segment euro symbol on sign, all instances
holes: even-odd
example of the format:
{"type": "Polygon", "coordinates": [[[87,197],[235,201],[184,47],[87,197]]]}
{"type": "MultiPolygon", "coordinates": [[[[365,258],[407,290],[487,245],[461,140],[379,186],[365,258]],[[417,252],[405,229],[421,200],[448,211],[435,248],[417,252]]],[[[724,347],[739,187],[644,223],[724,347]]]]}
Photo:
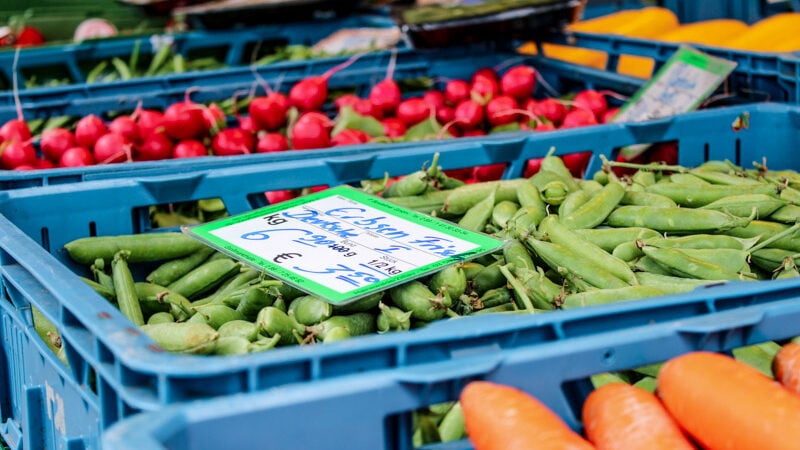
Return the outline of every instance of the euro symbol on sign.
{"type": "Polygon", "coordinates": [[[298,253],[285,253],[277,255],[273,258],[273,262],[280,264],[283,261],[292,259],[296,257],[302,257],[302,255],[298,253]]]}

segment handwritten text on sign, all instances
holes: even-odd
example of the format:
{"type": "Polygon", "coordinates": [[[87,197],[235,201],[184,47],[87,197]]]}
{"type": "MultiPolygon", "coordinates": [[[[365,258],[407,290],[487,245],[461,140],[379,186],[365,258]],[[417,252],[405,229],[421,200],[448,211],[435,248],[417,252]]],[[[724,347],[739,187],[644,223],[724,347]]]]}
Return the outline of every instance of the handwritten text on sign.
{"type": "Polygon", "coordinates": [[[191,229],[191,233],[224,251],[257,266],[302,289],[336,303],[347,301],[423,275],[445,265],[499,248],[503,242],[482,234],[469,232],[453,224],[401,208],[348,187],[342,187],[321,192],[312,196],[281,204],[191,229]]]}

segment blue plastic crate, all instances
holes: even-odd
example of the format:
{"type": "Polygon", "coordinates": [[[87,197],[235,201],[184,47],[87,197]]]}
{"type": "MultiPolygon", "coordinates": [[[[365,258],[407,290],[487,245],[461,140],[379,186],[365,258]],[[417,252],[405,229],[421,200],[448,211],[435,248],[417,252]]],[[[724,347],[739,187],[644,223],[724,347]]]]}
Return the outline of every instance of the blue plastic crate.
{"type": "MultiPolygon", "coordinates": [[[[282,389],[293,384],[307,385],[357,374],[402,369],[408,383],[435,375],[424,368],[429,364],[460,366],[471,355],[489,354],[499,358],[498,349],[510,350],[580,336],[588,338],[610,331],[690,318],[702,314],[795,299],[800,292],[797,284],[768,282],[717,287],[685,295],[526,317],[486,316],[477,319],[447,321],[416,331],[355,338],[337,345],[277,349],[270,352],[225,358],[176,355],[160,351],[113,306],[75,276],[76,267],[63,250],[64,243],[83,236],[143,233],[151,230],[147,209],[150,205],[219,197],[233,215],[264,205],[263,191],[321,185],[336,185],[415,171],[437,151],[444,169],[499,163],[507,164],[504,177],[520,177],[527,160],[543,156],[552,146],[561,154],[591,150],[594,156],[587,171],[598,168],[598,155],[612,157],[617,147],[638,143],[677,140],[681,165],[693,166],[710,159],[728,159],[743,166],[767,156],[773,168],[800,168],[793,144],[800,138],[800,109],[788,106],[762,104],[700,112],[647,123],[613,124],[544,133],[513,133],[485,139],[473,138],[403,146],[401,151],[343,149],[337,152],[309,151],[306,158],[250,164],[223,164],[182,171],[155,171],[68,184],[0,191],[0,274],[2,359],[0,367],[14,382],[0,388],[0,414],[3,436],[21,437],[24,448],[70,449],[97,448],[98,432],[137,412],[158,410],[170,404],[240,393],[282,389]],[[32,329],[30,308],[35,307],[59,329],[70,368],[62,367],[32,329]],[[745,111],[750,113],[750,127],[735,133],[730,124],[745,111]]],[[[798,334],[797,321],[790,321],[785,335],[798,334]]],[[[628,348],[644,351],[633,339],[628,348]]]]}
{"type": "MultiPolygon", "coordinates": [[[[161,411],[142,414],[120,422],[105,433],[102,440],[104,447],[122,450],[178,450],[247,449],[266,444],[271,450],[346,448],[353,450],[412,449],[409,412],[441,402],[457,400],[461,389],[471,380],[485,380],[517,387],[535,396],[555,412],[576,431],[582,431],[580,419],[582,403],[593,387],[588,377],[598,373],[628,369],[659,362],[693,351],[729,351],[737,347],[793,337],[800,329],[800,304],[794,298],[780,301],[707,314],[588,335],[577,335],[553,341],[528,339],[535,329],[529,322],[517,324],[517,346],[505,346],[494,341],[447,361],[322,381],[309,386],[291,386],[260,393],[248,394],[171,406],[161,411]]],[[[471,442],[464,440],[424,446],[426,450],[472,450],[471,442]]],[[[674,308],[686,306],[685,300],[674,299],[674,308]]],[[[468,319],[460,324],[465,328],[472,325],[468,319]]],[[[704,295],[714,295],[712,289],[704,295]]]]}
{"type": "MultiPolygon", "coordinates": [[[[467,78],[480,67],[493,66],[510,61],[529,64],[537,69],[545,83],[556,93],[562,94],[585,88],[606,89],[630,95],[643,84],[640,80],[595,69],[529,56],[523,56],[498,49],[491,45],[430,51],[398,50],[394,79],[405,80],[419,77],[442,78],[467,78]]],[[[195,169],[313,157],[320,153],[303,151],[228,157],[211,157],[102,165],[29,171],[0,171],[0,190],[52,185],[124,176],[135,173],[170,173],[195,169]]],[[[145,107],[164,108],[175,101],[182,100],[184,93],[183,89],[177,88],[155,92],[134,94],[124,98],[110,96],[80,102],[42,101],[27,109],[28,117],[108,111],[121,108],[133,109],[141,100],[145,107]]],[[[332,77],[330,83],[332,87],[356,87],[363,96],[373,84],[385,77],[385,68],[391,57],[390,52],[382,52],[364,56],[352,66],[332,77]]],[[[297,64],[278,63],[276,67],[295,67],[293,72],[285,71],[284,87],[310,74],[321,73],[339,63],[337,58],[297,64]]],[[[241,74],[246,81],[236,83],[219,73],[226,85],[204,88],[194,93],[192,98],[198,101],[226,98],[252,81],[252,73],[241,74]]],[[[12,108],[0,108],[0,122],[17,116],[12,108]]],[[[542,83],[537,83],[537,95],[551,94],[542,83]]],[[[202,75],[203,82],[209,85],[213,80],[207,73],[202,75]]],[[[346,148],[347,153],[370,148],[346,148]]],[[[329,149],[325,152],[338,153],[339,149],[329,149]]],[[[384,148],[401,148],[397,144],[384,148]]]]}
{"type": "MultiPolygon", "coordinates": [[[[15,51],[11,49],[0,50],[0,86],[11,86],[14,73],[18,76],[21,86],[20,97],[25,100],[27,92],[44,88],[24,89],[25,75],[42,69],[62,73],[74,84],[83,85],[86,81],[87,66],[92,67],[100,61],[118,57],[126,62],[138,44],[142,59],[157,52],[161,46],[170,45],[174,53],[187,57],[197,53],[210,52],[219,57],[219,61],[230,67],[248,66],[255,46],[272,43],[284,45],[289,44],[312,45],[336,31],[346,28],[390,28],[394,25],[388,17],[376,14],[372,15],[356,15],[343,18],[305,22],[271,24],[245,28],[234,28],[223,30],[197,30],[179,33],[125,36],[58,45],[49,45],[21,49],[16,67],[14,65],[15,51]]],[[[11,97],[10,89],[2,93],[2,104],[6,104],[11,97]]],[[[157,79],[170,77],[154,77],[153,87],[162,87],[165,81],[157,79]]],[[[75,91],[92,90],[93,85],[75,87],[75,91]]],[[[123,89],[126,82],[118,80],[114,83],[121,83],[123,89]]]]}

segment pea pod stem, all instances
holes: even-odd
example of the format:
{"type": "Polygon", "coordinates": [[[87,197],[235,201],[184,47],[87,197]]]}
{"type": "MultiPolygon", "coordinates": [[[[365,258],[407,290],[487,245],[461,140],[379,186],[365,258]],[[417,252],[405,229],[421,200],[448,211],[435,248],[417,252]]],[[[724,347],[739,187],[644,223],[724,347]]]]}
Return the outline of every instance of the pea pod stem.
{"type": "Polygon", "coordinates": [[[764,248],[768,246],[772,243],[776,241],[792,234],[797,231],[800,227],[800,223],[796,223],[790,227],[776,234],[753,246],[749,250],[751,253],[757,250],[764,248]]]}
{"type": "Polygon", "coordinates": [[[512,287],[519,298],[522,302],[524,306],[526,311],[530,312],[531,314],[536,313],[531,299],[527,296],[525,287],[522,284],[511,272],[508,267],[510,265],[504,265],[500,266],[500,270],[505,277],[508,282],[512,287]]]}

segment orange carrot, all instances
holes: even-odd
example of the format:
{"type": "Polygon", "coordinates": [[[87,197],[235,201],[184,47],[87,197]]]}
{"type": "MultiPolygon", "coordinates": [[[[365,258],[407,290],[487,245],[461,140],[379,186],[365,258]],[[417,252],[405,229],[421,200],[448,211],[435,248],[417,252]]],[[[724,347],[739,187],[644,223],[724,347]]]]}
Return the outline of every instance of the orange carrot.
{"type": "Polygon", "coordinates": [[[685,436],[678,425],[670,416],[656,396],[640,388],[623,383],[616,382],[603,385],[591,392],[584,402],[582,413],[586,436],[598,450],[694,450],[695,448],[685,436]]]}
{"type": "Polygon", "coordinates": [[[787,450],[800,448],[800,397],[793,394],[757,370],[728,356],[709,352],[693,352],[672,359],[663,365],[659,373],[657,391],[668,411],[691,436],[705,448],[718,450],[731,449],[787,450]]]}
{"type": "Polygon", "coordinates": [[[593,450],[593,446],[572,430],[549,408],[531,395],[513,387],[485,381],[470,382],[463,390],[460,397],[467,434],[475,450],[593,450]]]}
{"type": "Polygon", "coordinates": [[[776,379],[787,389],[795,393],[800,394],[800,344],[791,342],[782,346],[776,354],[773,360],[773,372],[776,379]]]}

